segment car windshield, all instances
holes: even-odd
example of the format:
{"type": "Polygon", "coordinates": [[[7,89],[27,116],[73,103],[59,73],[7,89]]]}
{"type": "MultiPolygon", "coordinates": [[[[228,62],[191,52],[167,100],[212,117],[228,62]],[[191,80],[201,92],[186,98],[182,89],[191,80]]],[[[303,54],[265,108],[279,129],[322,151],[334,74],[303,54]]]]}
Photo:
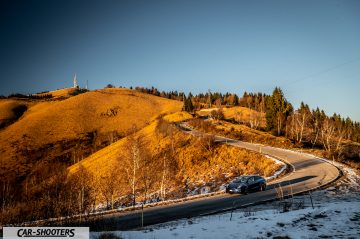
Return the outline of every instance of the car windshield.
{"type": "Polygon", "coordinates": [[[247,176],[243,176],[245,177],[240,177],[235,179],[233,182],[234,183],[243,183],[247,181],[249,177],[247,176]]]}

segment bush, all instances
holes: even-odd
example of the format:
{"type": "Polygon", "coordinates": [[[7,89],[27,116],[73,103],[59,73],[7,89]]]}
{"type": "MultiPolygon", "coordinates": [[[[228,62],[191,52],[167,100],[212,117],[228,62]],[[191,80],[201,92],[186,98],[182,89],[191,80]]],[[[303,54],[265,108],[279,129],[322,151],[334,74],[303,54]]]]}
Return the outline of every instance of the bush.
{"type": "Polygon", "coordinates": [[[74,91],[75,92],[70,93],[71,96],[75,96],[80,94],[88,92],[88,90],[86,89],[79,89],[79,88],[74,91]]]}
{"type": "Polygon", "coordinates": [[[210,112],[210,115],[213,119],[218,120],[223,120],[224,118],[223,110],[221,109],[217,109],[219,110],[214,110],[210,112]]]}
{"type": "Polygon", "coordinates": [[[215,126],[211,124],[211,122],[196,118],[189,121],[189,124],[193,127],[197,129],[199,129],[205,132],[213,132],[211,131],[215,130],[215,126]]]}

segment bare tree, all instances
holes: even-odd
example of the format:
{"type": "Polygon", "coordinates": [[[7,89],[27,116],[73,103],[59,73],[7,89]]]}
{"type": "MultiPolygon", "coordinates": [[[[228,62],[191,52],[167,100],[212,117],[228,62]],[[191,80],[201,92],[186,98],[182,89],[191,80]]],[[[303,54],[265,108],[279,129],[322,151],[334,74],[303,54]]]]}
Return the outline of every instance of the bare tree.
{"type": "Polygon", "coordinates": [[[167,154],[165,153],[162,158],[162,169],[160,185],[160,195],[162,200],[165,200],[166,196],[166,184],[168,173],[167,156],[167,154]]]}
{"type": "Polygon", "coordinates": [[[170,138],[170,147],[167,147],[159,149],[161,153],[157,156],[160,160],[157,161],[156,168],[160,171],[159,180],[160,180],[159,185],[160,196],[161,200],[166,200],[166,193],[169,182],[174,175],[177,167],[176,160],[174,160],[176,139],[175,136],[176,129],[173,125],[166,121],[160,118],[157,129],[158,134],[170,138]]]}
{"type": "Polygon", "coordinates": [[[108,172],[104,175],[100,175],[98,181],[99,184],[98,187],[99,188],[101,193],[106,201],[107,205],[108,208],[113,209],[114,207],[114,199],[118,198],[120,190],[121,182],[121,178],[119,172],[119,163],[115,163],[111,169],[107,171],[108,172]]]}
{"type": "Polygon", "coordinates": [[[171,183],[176,177],[176,175],[181,167],[179,167],[177,161],[174,156],[174,154],[170,151],[172,150],[165,149],[159,156],[160,160],[158,162],[158,168],[160,173],[159,177],[160,183],[159,188],[160,186],[160,196],[162,200],[165,200],[169,186],[171,183]]]}
{"type": "Polygon", "coordinates": [[[132,203],[134,207],[136,203],[136,192],[139,186],[139,182],[141,177],[141,172],[140,172],[142,164],[146,154],[146,151],[144,143],[141,139],[142,138],[135,136],[134,131],[135,133],[137,128],[133,127],[130,135],[127,137],[128,139],[125,145],[124,155],[120,155],[123,159],[124,164],[124,168],[127,182],[129,183],[131,188],[132,203]]]}
{"type": "Polygon", "coordinates": [[[235,114],[235,121],[240,124],[243,124],[244,122],[244,116],[242,111],[236,111],[235,114]]]}
{"type": "Polygon", "coordinates": [[[155,182],[156,177],[155,176],[156,172],[154,171],[156,167],[153,167],[154,158],[144,150],[143,153],[140,167],[141,173],[141,178],[143,189],[143,200],[144,204],[146,204],[149,192],[155,182]]]}
{"type": "Polygon", "coordinates": [[[212,110],[210,113],[211,118],[215,119],[216,120],[220,120],[224,119],[224,116],[222,108],[218,108],[220,109],[212,110]]]}
{"type": "Polygon", "coordinates": [[[320,120],[319,119],[314,117],[313,127],[312,128],[313,136],[311,140],[312,146],[313,147],[315,146],[318,140],[319,135],[321,130],[320,120]]]}
{"type": "Polygon", "coordinates": [[[260,97],[256,96],[254,102],[253,104],[252,102],[252,97],[248,97],[247,99],[247,103],[248,107],[250,110],[249,119],[248,121],[251,128],[255,129],[259,128],[260,125],[262,120],[263,115],[265,111],[265,97],[263,96],[260,97]],[[255,107],[252,107],[252,103],[254,106],[255,107]]]}
{"type": "Polygon", "coordinates": [[[260,106],[259,103],[260,103],[257,97],[255,97],[254,108],[254,109],[250,106],[252,106],[252,97],[248,97],[247,100],[248,104],[248,108],[250,109],[249,119],[249,123],[251,128],[257,129],[260,123],[259,118],[259,113],[257,111],[260,106]]]}
{"type": "Polygon", "coordinates": [[[218,109],[222,108],[222,102],[221,98],[219,98],[215,100],[215,104],[218,109]]]}
{"type": "Polygon", "coordinates": [[[256,111],[258,112],[257,115],[257,120],[260,127],[262,120],[263,122],[263,118],[265,114],[265,97],[263,96],[261,96],[261,100],[260,101],[257,105],[256,111]]]}
{"type": "Polygon", "coordinates": [[[259,117],[259,113],[254,110],[250,110],[249,121],[250,127],[254,129],[257,129],[259,127],[260,121],[259,117]]]}
{"type": "Polygon", "coordinates": [[[343,152],[344,146],[342,142],[346,134],[346,130],[341,124],[341,122],[336,121],[330,118],[325,118],[321,128],[321,135],[320,133],[322,143],[324,148],[329,155],[333,157],[340,158],[343,152]]]}
{"type": "Polygon", "coordinates": [[[215,136],[211,134],[202,134],[199,138],[199,142],[202,147],[206,150],[210,152],[212,152],[213,147],[215,144],[215,136]]]}
{"type": "Polygon", "coordinates": [[[332,138],[334,137],[335,131],[335,127],[334,122],[330,119],[326,118],[323,123],[322,127],[321,128],[321,141],[325,150],[328,152],[331,152],[332,148],[332,138]]]}
{"type": "Polygon", "coordinates": [[[339,123],[335,130],[335,136],[336,134],[335,141],[335,146],[334,153],[335,153],[337,158],[340,158],[343,152],[344,148],[344,144],[342,142],[346,135],[346,129],[340,124],[339,123]]]}
{"type": "Polygon", "coordinates": [[[299,144],[302,144],[304,136],[304,132],[307,127],[308,127],[308,123],[311,115],[310,110],[306,107],[302,107],[296,111],[289,116],[290,126],[290,134],[289,136],[294,139],[293,140],[299,144]]]}
{"type": "Polygon", "coordinates": [[[93,187],[92,188],[92,184],[94,180],[93,176],[84,166],[80,164],[78,171],[73,175],[72,176],[69,181],[71,186],[74,198],[77,202],[78,208],[76,211],[81,214],[90,211],[94,203],[95,195],[96,194],[93,187]]]}
{"type": "Polygon", "coordinates": [[[5,211],[5,207],[6,209],[12,202],[15,195],[14,191],[15,191],[12,185],[14,185],[14,183],[10,182],[13,180],[6,179],[2,179],[0,184],[1,188],[0,196],[1,200],[1,211],[5,211]]]}
{"type": "Polygon", "coordinates": [[[209,88],[208,93],[208,99],[207,100],[208,108],[211,108],[212,106],[211,94],[212,96],[211,91],[209,88]]]}

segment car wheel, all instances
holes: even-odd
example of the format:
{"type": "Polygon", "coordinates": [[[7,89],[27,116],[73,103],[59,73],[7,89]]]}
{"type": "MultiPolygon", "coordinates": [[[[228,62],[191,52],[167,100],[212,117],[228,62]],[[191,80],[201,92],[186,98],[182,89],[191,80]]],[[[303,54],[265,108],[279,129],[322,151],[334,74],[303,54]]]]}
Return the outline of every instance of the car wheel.
{"type": "Polygon", "coordinates": [[[265,183],[264,185],[263,183],[260,187],[260,191],[265,191],[266,187],[265,183]]]}

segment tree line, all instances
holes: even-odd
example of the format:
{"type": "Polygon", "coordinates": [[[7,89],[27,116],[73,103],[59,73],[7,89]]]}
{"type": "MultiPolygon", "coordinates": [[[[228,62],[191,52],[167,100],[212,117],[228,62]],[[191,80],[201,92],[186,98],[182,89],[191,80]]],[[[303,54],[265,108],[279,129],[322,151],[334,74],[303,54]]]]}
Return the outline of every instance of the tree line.
{"type": "MultiPolygon", "coordinates": [[[[280,87],[276,87],[270,95],[262,93],[252,93],[244,92],[243,96],[241,97],[234,93],[211,92],[201,93],[194,95],[190,92],[187,96],[184,92],[170,91],[168,92],[160,91],[154,87],[149,88],[143,87],[135,87],[135,90],[145,93],[151,94],[165,98],[179,100],[184,102],[183,110],[193,113],[198,110],[205,108],[235,106],[242,106],[264,114],[266,119],[266,128],[262,129],[277,136],[285,136],[292,140],[299,145],[309,145],[312,147],[319,147],[323,148],[328,152],[333,152],[337,155],[341,154],[342,149],[342,140],[350,140],[356,142],[360,142],[360,123],[352,120],[348,117],[344,118],[340,115],[335,113],[331,116],[326,115],[324,111],[318,108],[314,109],[310,109],[308,105],[302,102],[299,108],[295,109],[290,102],[289,103],[280,87]]],[[[259,128],[259,121],[258,116],[253,116],[248,123],[253,128],[259,128]]]]}
{"type": "Polygon", "coordinates": [[[30,94],[26,95],[18,93],[13,93],[15,94],[11,94],[6,97],[4,96],[0,98],[6,99],[5,98],[11,99],[12,98],[33,99],[49,99],[53,98],[53,95],[49,93],[42,94],[40,95],[34,94],[30,94]]]}

